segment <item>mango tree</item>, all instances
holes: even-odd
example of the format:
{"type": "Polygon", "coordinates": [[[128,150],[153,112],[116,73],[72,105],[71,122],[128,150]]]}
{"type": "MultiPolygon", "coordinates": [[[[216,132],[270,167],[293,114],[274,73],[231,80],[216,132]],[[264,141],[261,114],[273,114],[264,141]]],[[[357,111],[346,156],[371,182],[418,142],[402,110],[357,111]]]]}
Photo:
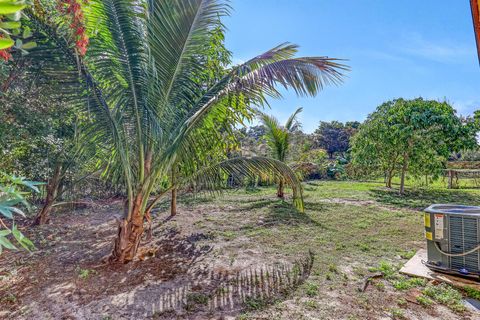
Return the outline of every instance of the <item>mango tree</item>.
{"type": "Polygon", "coordinates": [[[353,140],[352,152],[353,164],[368,172],[380,172],[386,174],[386,186],[391,188],[392,178],[396,173],[400,173],[400,194],[405,193],[405,181],[407,172],[417,175],[436,174],[444,167],[449,155],[453,152],[476,146],[476,127],[473,121],[464,122],[456,114],[455,110],[446,102],[418,98],[411,100],[399,99],[387,102],[378,107],[374,113],[370,114],[353,140]]]}

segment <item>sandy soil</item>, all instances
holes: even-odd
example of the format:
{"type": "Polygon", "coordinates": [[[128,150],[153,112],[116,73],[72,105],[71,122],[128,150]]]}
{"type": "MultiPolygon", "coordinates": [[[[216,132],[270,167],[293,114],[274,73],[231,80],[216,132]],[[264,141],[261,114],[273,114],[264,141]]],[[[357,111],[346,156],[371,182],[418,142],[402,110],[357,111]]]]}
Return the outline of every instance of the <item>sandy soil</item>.
{"type": "Polygon", "coordinates": [[[11,319],[167,319],[177,318],[198,319],[233,317],[241,311],[246,300],[265,295],[273,298],[286,295],[290,289],[301,283],[308,274],[308,266],[297,277],[293,276],[289,285],[281,283],[282,275],[290,274],[295,262],[267,255],[253,245],[247,250],[240,250],[249,239],[241,238],[226,242],[216,242],[210,234],[195,233],[195,222],[203,217],[203,211],[209,210],[204,205],[194,211],[182,212],[172,219],[157,216],[153,228],[154,241],[144,243],[139,260],[126,265],[109,265],[102,262],[111,250],[116,225],[115,214],[120,209],[118,205],[110,205],[92,210],[85,210],[55,216],[53,224],[39,227],[30,236],[40,249],[31,254],[10,252],[3,255],[0,264],[0,296],[2,300],[0,307],[0,318],[11,319]],[[228,260],[231,252],[236,256],[235,261],[228,260]]]}
{"type": "MultiPolygon", "coordinates": [[[[163,213],[156,213],[153,228],[153,240],[144,244],[139,260],[126,265],[109,265],[102,262],[110,252],[116,230],[116,213],[121,212],[119,204],[99,205],[94,208],[73,211],[55,215],[53,224],[36,228],[30,235],[39,249],[33,253],[17,252],[4,253],[0,260],[0,319],[245,319],[244,310],[250,310],[248,319],[392,319],[391,313],[384,311],[396,306],[400,298],[408,302],[403,315],[407,319],[480,319],[479,315],[469,312],[458,315],[440,304],[428,309],[417,304],[414,290],[400,292],[388,287],[381,287],[374,282],[362,293],[357,293],[362,281],[355,271],[362,262],[347,256],[340,269],[335,272],[336,281],[325,281],[315,298],[295,292],[309,276],[315,278],[321,275],[311,275],[311,262],[307,247],[303,256],[294,258],[280,251],[265,247],[241,233],[231,236],[222,229],[226,223],[240,231],[253,225],[275,228],[275,223],[253,209],[247,216],[245,210],[226,201],[222,203],[207,202],[179,208],[179,214],[171,220],[163,213]]],[[[339,199],[334,199],[325,202],[367,206],[380,205],[370,201],[361,203],[339,199]]]]}

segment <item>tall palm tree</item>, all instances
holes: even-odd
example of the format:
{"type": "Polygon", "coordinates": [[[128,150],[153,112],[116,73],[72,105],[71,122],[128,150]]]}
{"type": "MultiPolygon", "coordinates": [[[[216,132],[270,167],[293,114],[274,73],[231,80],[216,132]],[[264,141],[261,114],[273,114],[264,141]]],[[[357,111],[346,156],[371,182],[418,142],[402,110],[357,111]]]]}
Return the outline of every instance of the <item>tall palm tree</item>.
{"type": "MultiPolygon", "coordinates": [[[[292,132],[296,130],[300,125],[297,119],[298,114],[304,110],[300,107],[290,116],[284,126],[280,125],[279,121],[273,116],[260,112],[259,115],[261,123],[265,126],[266,130],[265,135],[268,146],[271,152],[272,157],[280,162],[285,163],[287,159],[288,152],[290,147],[291,137],[292,132]]],[[[281,176],[278,182],[277,197],[284,199],[284,180],[281,176]]]]}
{"type": "MultiPolygon", "coordinates": [[[[195,150],[209,144],[213,134],[220,140],[223,131],[232,130],[245,114],[253,113],[252,105],[264,105],[267,97],[281,97],[276,85],[292,89],[300,96],[316,95],[326,84],[339,84],[342,79],[342,73],[347,67],[328,57],[294,57],[298,46],[286,43],[280,45],[240,65],[232,67],[224,77],[207,88],[201,88],[191,75],[206,67],[202,61],[208,49],[207,43],[212,30],[223,26],[218,18],[228,14],[229,7],[220,0],[90,0],[86,14],[91,43],[85,59],[76,55],[70,43],[57,30],[63,26],[51,22],[48,16],[31,11],[27,12],[36,28],[55,42],[58,54],[42,55],[53,62],[52,70],[59,67],[59,59],[69,60],[74,67],[70,72],[79,74],[86,89],[81,98],[89,102],[80,104],[88,108],[91,119],[88,129],[90,143],[96,143],[110,149],[110,157],[104,160],[108,166],[105,174],[125,184],[127,199],[123,217],[119,222],[117,235],[111,257],[112,262],[127,262],[134,259],[144,230],[144,217],[171,187],[161,190],[153,200],[153,194],[162,179],[170,174],[174,163],[195,164],[195,150]],[[229,114],[229,121],[217,128],[214,114],[229,114]],[[208,135],[201,129],[209,126],[208,135]]],[[[280,178],[292,187],[295,207],[303,210],[301,185],[292,170],[280,161],[263,157],[236,158],[214,163],[175,183],[175,187],[194,182],[197,190],[213,190],[224,184],[226,174],[242,173],[251,176],[267,176],[274,181],[280,178]]]]}

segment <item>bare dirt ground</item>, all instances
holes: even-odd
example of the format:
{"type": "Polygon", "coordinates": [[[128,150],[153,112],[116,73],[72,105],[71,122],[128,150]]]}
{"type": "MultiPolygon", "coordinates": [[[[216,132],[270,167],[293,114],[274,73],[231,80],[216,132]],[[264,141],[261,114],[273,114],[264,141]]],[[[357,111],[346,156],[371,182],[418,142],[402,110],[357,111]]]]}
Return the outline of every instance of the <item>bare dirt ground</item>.
{"type": "MultiPolygon", "coordinates": [[[[145,318],[164,319],[178,318],[197,319],[232,317],[242,311],[244,300],[254,296],[254,292],[234,293],[217,293],[219,289],[224,290],[229,286],[240,286],[246,291],[257,290],[258,285],[249,285],[250,277],[266,277],[268,272],[288,272],[295,263],[265,255],[253,245],[247,250],[237,251],[248,239],[240,239],[223,243],[214,240],[212,234],[195,232],[195,223],[205,217],[204,211],[211,215],[213,208],[202,206],[192,211],[182,212],[173,219],[158,216],[153,226],[154,241],[144,243],[138,261],[125,265],[110,265],[103,262],[110,252],[116,228],[115,213],[120,211],[119,205],[111,205],[95,210],[83,210],[55,216],[54,224],[40,227],[29,235],[39,249],[32,254],[9,252],[3,255],[0,264],[0,294],[1,298],[0,319],[141,319],[145,318]],[[237,259],[233,261],[226,258],[225,254],[219,255],[219,250],[235,252],[237,259]]],[[[283,295],[285,288],[278,284],[276,288],[269,288],[272,295],[283,295]]]]}
{"type": "Polygon", "coordinates": [[[19,252],[4,253],[0,259],[0,319],[288,319],[480,319],[479,315],[470,311],[456,312],[438,302],[426,307],[417,301],[421,289],[397,290],[381,278],[375,279],[362,291],[366,278],[373,273],[368,269],[384,258],[395,264],[406,262],[395,250],[408,250],[421,247],[423,243],[416,234],[421,232],[421,226],[417,229],[418,211],[390,208],[373,200],[366,200],[360,204],[347,198],[322,199],[306,193],[307,215],[298,216],[288,204],[281,203],[269,194],[247,194],[241,193],[210,202],[197,200],[179,205],[179,215],[169,220],[164,206],[155,213],[152,241],[145,243],[139,260],[126,265],[109,265],[101,262],[110,252],[116,229],[115,213],[121,212],[119,203],[56,214],[51,225],[36,228],[29,235],[39,249],[33,253],[19,252]],[[309,266],[309,248],[315,253],[314,264],[309,266]],[[349,216],[356,211],[356,218],[339,224],[345,216],[349,216]],[[372,222],[373,217],[378,217],[379,222],[372,222]]]}

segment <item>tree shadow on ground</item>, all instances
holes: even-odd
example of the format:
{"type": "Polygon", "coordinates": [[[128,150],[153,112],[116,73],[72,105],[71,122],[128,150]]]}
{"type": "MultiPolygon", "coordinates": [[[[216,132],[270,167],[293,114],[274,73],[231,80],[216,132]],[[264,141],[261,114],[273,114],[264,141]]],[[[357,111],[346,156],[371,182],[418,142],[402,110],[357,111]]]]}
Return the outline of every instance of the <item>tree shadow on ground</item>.
{"type": "Polygon", "coordinates": [[[258,200],[250,199],[237,199],[235,203],[241,205],[228,211],[233,212],[241,212],[243,213],[266,208],[266,215],[262,219],[262,227],[269,227],[283,225],[290,225],[311,224],[317,226],[323,226],[318,221],[314,220],[306,213],[299,212],[293,205],[290,200],[283,200],[276,198],[270,198],[266,199],[256,199],[258,200]]]}
{"type": "Polygon", "coordinates": [[[307,212],[303,213],[296,210],[291,203],[283,202],[278,202],[273,205],[269,207],[268,214],[265,220],[265,225],[270,226],[286,225],[290,225],[294,226],[303,224],[304,225],[313,225],[319,227],[323,227],[323,224],[313,219],[307,212]]]}
{"type": "Polygon", "coordinates": [[[291,264],[287,264],[280,261],[270,265],[259,265],[241,270],[230,270],[226,269],[215,271],[208,267],[192,271],[174,286],[168,286],[164,283],[156,283],[136,291],[132,296],[126,297],[123,306],[128,309],[130,315],[137,318],[151,316],[157,319],[171,319],[189,315],[196,319],[210,318],[214,315],[223,314],[235,315],[245,309],[257,309],[279,301],[289,295],[309,277],[313,265],[314,257],[311,250],[308,255],[297,260],[291,264]]]}
{"type": "Polygon", "coordinates": [[[439,189],[421,188],[410,189],[406,191],[404,195],[400,195],[397,190],[391,190],[384,188],[375,188],[370,190],[370,194],[377,202],[398,207],[418,210],[422,210],[432,204],[439,203],[450,203],[472,205],[480,205],[480,199],[477,195],[461,190],[457,190],[447,189],[443,190],[439,189]]]}
{"type": "Polygon", "coordinates": [[[281,203],[282,201],[278,199],[253,199],[249,198],[251,199],[237,199],[236,198],[235,203],[240,205],[239,207],[230,209],[233,212],[242,212],[260,209],[263,208],[268,207],[277,203],[281,203]]]}
{"type": "MultiPolygon", "coordinates": [[[[213,203],[215,198],[208,194],[199,194],[187,193],[183,193],[178,196],[177,202],[181,205],[188,207],[193,207],[200,204],[213,203]]],[[[152,211],[153,215],[154,214],[167,211],[170,209],[170,196],[165,196],[155,207],[152,211]]]]}

